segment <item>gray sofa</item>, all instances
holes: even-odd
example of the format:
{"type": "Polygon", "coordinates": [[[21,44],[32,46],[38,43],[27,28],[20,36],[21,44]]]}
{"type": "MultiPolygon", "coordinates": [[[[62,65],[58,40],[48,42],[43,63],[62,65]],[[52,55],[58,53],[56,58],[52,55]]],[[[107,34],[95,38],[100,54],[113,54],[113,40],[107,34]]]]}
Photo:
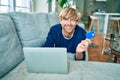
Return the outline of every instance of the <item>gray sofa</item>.
{"type": "Polygon", "coordinates": [[[10,12],[12,13],[4,14],[0,14],[0,77],[4,76],[5,75],[11,70],[15,68],[19,63],[24,60],[23,52],[22,47],[26,47],[30,46],[35,47],[39,47],[43,45],[48,32],[51,26],[55,24],[60,22],[59,21],[58,16],[54,13],[24,13],[10,12]]]}
{"type": "Polygon", "coordinates": [[[59,19],[55,12],[51,13],[26,13],[12,12],[10,13],[4,14],[0,14],[0,47],[0,78],[7,74],[9,72],[13,69],[20,63],[24,60],[23,49],[21,48],[26,47],[39,47],[43,45],[45,41],[45,39],[49,30],[52,25],[59,23],[59,19]]]}

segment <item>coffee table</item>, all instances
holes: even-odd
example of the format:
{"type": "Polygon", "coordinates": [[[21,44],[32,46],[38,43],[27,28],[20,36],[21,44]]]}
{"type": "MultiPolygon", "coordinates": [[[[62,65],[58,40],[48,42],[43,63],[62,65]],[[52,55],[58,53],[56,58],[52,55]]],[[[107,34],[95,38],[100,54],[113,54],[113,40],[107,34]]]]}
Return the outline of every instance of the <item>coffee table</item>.
{"type": "Polygon", "coordinates": [[[111,52],[114,57],[114,62],[116,63],[120,63],[120,38],[119,37],[115,38],[115,39],[110,41],[110,46],[111,52]]]}
{"type": "Polygon", "coordinates": [[[109,60],[113,60],[113,62],[118,63],[120,63],[120,37],[118,35],[114,35],[114,37],[110,36],[112,37],[110,38],[111,37],[105,38],[110,41],[109,47],[110,53],[109,51],[110,56],[109,60]]]}

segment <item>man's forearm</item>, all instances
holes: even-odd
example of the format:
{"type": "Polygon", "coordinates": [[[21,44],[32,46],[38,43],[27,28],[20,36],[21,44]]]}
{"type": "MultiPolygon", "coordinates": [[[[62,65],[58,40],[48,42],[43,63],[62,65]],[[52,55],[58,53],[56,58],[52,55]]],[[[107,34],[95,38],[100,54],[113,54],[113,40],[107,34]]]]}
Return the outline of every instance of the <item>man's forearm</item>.
{"type": "Polygon", "coordinates": [[[76,55],[76,59],[78,60],[83,58],[83,53],[81,52],[77,52],[76,55]]]}

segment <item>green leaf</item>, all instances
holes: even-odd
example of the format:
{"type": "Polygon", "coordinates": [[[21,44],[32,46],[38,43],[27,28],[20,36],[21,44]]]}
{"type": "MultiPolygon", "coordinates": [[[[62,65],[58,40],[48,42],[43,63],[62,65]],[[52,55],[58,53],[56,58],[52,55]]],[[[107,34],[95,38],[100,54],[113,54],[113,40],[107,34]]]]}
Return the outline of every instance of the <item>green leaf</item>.
{"type": "Polygon", "coordinates": [[[47,0],[48,3],[52,2],[52,0],[47,0]]]}
{"type": "Polygon", "coordinates": [[[61,7],[63,8],[64,4],[68,1],[66,0],[61,0],[58,2],[61,7]]]}

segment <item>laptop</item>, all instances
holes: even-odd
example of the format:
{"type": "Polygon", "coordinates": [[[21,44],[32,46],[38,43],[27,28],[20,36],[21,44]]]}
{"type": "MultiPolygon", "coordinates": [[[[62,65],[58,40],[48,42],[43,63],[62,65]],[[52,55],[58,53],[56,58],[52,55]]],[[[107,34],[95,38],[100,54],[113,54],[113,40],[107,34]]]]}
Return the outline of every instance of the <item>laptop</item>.
{"type": "Polygon", "coordinates": [[[68,73],[68,65],[67,56],[67,52],[66,48],[62,48],[46,47],[25,47],[23,48],[25,60],[27,68],[27,71],[33,73],[57,73],[64,74],[68,73]]]}

